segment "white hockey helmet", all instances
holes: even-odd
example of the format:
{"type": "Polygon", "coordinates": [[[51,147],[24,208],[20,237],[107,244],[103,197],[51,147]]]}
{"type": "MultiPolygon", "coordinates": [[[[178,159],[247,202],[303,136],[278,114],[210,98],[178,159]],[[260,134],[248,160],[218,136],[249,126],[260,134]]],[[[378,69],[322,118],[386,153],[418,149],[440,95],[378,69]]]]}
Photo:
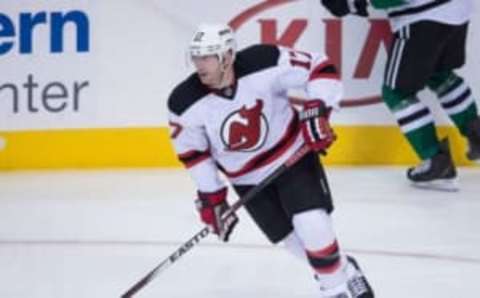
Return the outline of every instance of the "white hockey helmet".
{"type": "Polygon", "coordinates": [[[221,62],[223,59],[223,54],[231,50],[234,58],[235,56],[236,44],[234,32],[228,25],[220,24],[202,24],[197,29],[189,46],[189,53],[191,57],[195,56],[218,55],[221,62]]]}

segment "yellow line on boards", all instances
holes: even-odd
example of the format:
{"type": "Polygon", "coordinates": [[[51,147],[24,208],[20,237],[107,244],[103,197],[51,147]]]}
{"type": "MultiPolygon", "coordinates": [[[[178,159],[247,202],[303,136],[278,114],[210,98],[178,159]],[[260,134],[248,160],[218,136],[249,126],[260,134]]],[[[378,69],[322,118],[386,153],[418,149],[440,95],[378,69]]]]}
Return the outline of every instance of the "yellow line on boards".
{"type": "Polygon", "coordinates": [[[121,167],[166,167],[179,166],[168,138],[168,128],[113,128],[111,129],[78,129],[8,132],[0,132],[0,137],[4,139],[3,150],[0,150],[0,169],[33,169],[50,168],[54,169],[65,168],[98,168],[121,167]]]}
{"type": "MultiPolygon", "coordinates": [[[[134,167],[175,167],[180,166],[169,140],[168,128],[164,127],[142,128],[72,129],[58,130],[28,131],[18,131],[0,132],[0,170],[29,169],[95,168],[134,167]]],[[[394,126],[335,126],[335,130],[338,136],[338,140],[329,151],[327,156],[323,158],[325,164],[334,165],[399,165],[416,164],[418,160],[398,128],[394,126]]],[[[458,165],[467,165],[471,164],[465,157],[466,144],[463,139],[453,127],[440,127],[439,136],[449,136],[454,158],[458,165]]]]}

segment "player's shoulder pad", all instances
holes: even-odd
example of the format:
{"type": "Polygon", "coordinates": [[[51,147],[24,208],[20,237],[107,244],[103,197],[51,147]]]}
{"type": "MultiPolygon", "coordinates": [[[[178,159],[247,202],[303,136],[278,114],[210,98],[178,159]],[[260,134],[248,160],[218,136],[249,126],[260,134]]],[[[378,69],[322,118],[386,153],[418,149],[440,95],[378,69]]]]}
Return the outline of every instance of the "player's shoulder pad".
{"type": "Polygon", "coordinates": [[[170,95],[168,99],[168,109],[173,113],[179,116],[185,112],[190,107],[198,101],[210,93],[210,91],[201,84],[200,80],[196,74],[192,74],[185,80],[176,86],[170,95]]]}
{"type": "Polygon", "coordinates": [[[280,51],[277,46],[273,45],[258,44],[249,47],[242,50],[237,53],[235,65],[235,72],[238,78],[263,70],[267,68],[276,66],[278,63],[280,55],[280,51]]]}

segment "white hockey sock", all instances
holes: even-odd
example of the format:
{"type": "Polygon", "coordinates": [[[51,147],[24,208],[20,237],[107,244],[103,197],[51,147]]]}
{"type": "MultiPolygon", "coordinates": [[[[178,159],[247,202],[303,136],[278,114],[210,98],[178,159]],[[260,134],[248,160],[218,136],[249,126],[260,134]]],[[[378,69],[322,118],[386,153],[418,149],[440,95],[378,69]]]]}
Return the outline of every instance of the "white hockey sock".
{"type": "Polygon", "coordinates": [[[308,261],[305,249],[302,242],[301,241],[295,231],[292,231],[283,241],[283,243],[286,249],[295,256],[302,260],[303,261],[308,261]]]}
{"type": "Polygon", "coordinates": [[[293,218],[293,224],[295,231],[305,248],[308,261],[314,270],[320,285],[323,288],[332,288],[344,283],[348,280],[344,269],[346,262],[345,257],[341,256],[330,216],[323,209],[316,209],[296,214],[293,218]]]}

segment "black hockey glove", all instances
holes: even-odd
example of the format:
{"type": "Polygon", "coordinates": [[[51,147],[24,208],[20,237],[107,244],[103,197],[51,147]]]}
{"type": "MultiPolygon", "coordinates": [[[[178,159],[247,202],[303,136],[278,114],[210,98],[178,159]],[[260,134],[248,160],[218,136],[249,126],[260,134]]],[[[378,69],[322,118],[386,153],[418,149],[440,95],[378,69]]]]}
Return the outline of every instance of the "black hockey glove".
{"type": "Polygon", "coordinates": [[[321,0],[322,5],[333,15],[337,17],[343,17],[349,14],[357,15],[363,17],[368,17],[368,4],[367,0],[321,0]]]}

